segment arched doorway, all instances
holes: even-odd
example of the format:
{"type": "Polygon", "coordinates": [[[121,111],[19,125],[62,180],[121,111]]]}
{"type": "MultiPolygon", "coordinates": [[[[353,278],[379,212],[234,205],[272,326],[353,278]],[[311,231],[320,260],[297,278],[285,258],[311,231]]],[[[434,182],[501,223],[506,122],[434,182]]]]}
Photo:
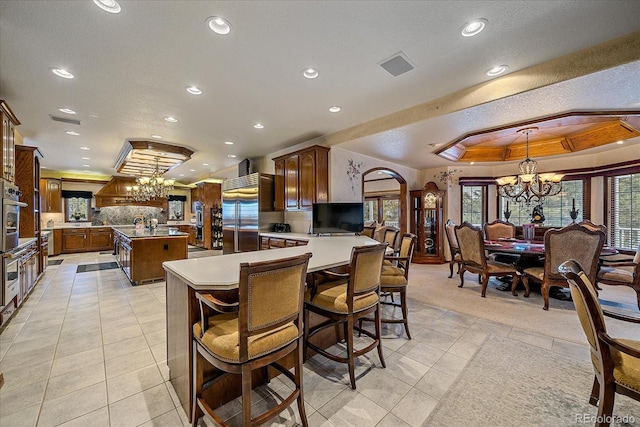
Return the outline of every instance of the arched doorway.
{"type": "Polygon", "coordinates": [[[385,225],[397,226],[402,234],[407,232],[407,184],[405,179],[398,173],[392,169],[380,167],[370,169],[363,173],[362,184],[362,188],[363,200],[365,204],[365,216],[380,222],[385,221],[385,225]]]}

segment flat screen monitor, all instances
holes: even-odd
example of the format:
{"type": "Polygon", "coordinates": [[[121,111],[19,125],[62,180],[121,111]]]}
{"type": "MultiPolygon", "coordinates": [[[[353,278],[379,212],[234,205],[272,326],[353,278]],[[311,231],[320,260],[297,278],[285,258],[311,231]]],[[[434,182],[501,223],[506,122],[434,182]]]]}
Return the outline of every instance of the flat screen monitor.
{"type": "Polygon", "coordinates": [[[364,224],[364,203],[314,203],[312,214],[312,234],[356,233],[362,232],[364,224]]]}

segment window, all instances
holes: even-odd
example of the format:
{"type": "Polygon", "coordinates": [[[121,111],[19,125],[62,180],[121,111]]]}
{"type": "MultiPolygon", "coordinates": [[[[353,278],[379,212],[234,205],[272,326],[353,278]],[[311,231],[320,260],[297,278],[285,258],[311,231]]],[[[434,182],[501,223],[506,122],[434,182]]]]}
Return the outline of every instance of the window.
{"type": "MultiPolygon", "coordinates": [[[[583,215],[587,207],[584,201],[584,194],[589,192],[584,180],[579,180],[572,180],[562,181],[562,190],[558,195],[545,198],[543,205],[542,204],[545,220],[543,224],[546,227],[563,227],[573,222],[570,213],[575,202],[575,208],[578,213],[575,222],[581,221],[584,217],[583,215]]],[[[504,213],[509,202],[508,209],[512,213],[508,221],[514,224],[519,225],[532,222],[532,212],[535,205],[517,204],[510,200],[500,197],[500,219],[506,220],[504,213]]]]}
{"type": "Polygon", "coordinates": [[[71,198],[65,198],[66,222],[86,222],[91,221],[91,199],[82,198],[76,197],[71,198]]]}
{"type": "Polygon", "coordinates": [[[462,221],[466,221],[476,226],[481,226],[486,222],[487,214],[487,185],[465,185],[461,185],[462,197],[462,206],[461,213],[462,221]]]}
{"type": "Polygon", "coordinates": [[[364,221],[376,221],[379,223],[383,223],[387,226],[399,228],[400,212],[400,201],[397,195],[391,195],[393,196],[370,197],[365,197],[364,214],[364,221]]]}
{"type": "Polygon", "coordinates": [[[609,203],[608,228],[610,245],[619,249],[635,251],[640,243],[640,173],[627,174],[611,176],[607,178],[607,186],[609,203]]]}

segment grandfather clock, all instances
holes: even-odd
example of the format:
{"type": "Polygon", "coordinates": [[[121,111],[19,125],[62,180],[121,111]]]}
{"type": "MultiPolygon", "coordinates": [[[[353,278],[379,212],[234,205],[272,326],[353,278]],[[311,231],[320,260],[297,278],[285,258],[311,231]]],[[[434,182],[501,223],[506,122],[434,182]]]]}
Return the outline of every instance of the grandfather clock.
{"type": "Polygon", "coordinates": [[[415,190],[410,192],[411,200],[411,215],[412,213],[410,228],[411,232],[417,236],[417,243],[414,250],[413,263],[434,264],[440,264],[445,262],[443,247],[444,232],[443,221],[443,208],[444,198],[446,191],[438,189],[437,185],[433,182],[428,182],[422,190],[415,190]]]}

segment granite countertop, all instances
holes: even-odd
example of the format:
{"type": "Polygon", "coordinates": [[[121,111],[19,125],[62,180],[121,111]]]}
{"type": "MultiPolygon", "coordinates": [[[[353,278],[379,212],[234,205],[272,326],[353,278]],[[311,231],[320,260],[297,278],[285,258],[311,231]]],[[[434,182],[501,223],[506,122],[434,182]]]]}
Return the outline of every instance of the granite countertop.
{"type": "MultiPolygon", "coordinates": [[[[106,227],[110,228],[133,227],[133,225],[127,224],[115,224],[99,225],[95,225],[88,223],[58,223],[51,227],[43,227],[42,230],[49,230],[71,228],[102,228],[106,227]]],[[[182,221],[178,222],[172,221],[166,224],[158,224],[158,228],[176,227],[180,225],[185,225],[196,226],[196,223],[193,224],[187,221],[182,221]]]]}
{"type": "Polygon", "coordinates": [[[136,229],[134,226],[112,226],[113,229],[121,233],[130,238],[137,238],[160,237],[174,237],[189,236],[189,233],[181,232],[176,229],[172,227],[159,227],[154,230],[151,230],[147,228],[136,229]]]}
{"type": "Polygon", "coordinates": [[[164,262],[163,266],[166,271],[175,274],[196,290],[201,289],[233,289],[237,287],[239,276],[240,263],[247,262],[265,261],[300,255],[310,251],[313,255],[308,266],[308,272],[317,271],[346,264],[350,260],[352,248],[356,246],[378,244],[379,242],[364,236],[347,235],[341,236],[309,236],[305,234],[289,233],[260,233],[264,235],[274,235],[278,237],[304,238],[309,241],[307,245],[270,250],[256,251],[164,262]]]}

